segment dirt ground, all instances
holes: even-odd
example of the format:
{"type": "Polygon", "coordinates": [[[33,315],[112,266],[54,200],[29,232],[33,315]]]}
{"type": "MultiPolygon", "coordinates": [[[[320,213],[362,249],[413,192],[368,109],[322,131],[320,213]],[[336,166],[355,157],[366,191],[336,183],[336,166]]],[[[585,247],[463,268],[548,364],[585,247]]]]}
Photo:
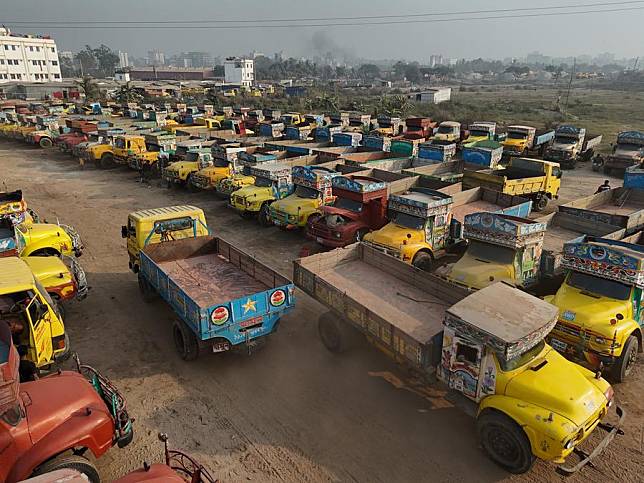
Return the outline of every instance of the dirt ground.
{"type": "MultiPolygon", "coordinates": [[[[522,477],[512,477],[489,461],[476,443],[473,419],[441,398],[440,390],[412,386],[388,359],[365,343],[339,357],[326,351],[317,337],[316,322],[323,308],[300,292],[296,309],[286,318],[266,348],[250,357],[236,354],[208,355],[192,363],[183,362],[175,353],[171,338],[172,311],[161,302],[147,305],[141,300],[135,275],[128,270],[125,242],[120,238],[120,228],[130,211],[189,202],[204,208],[214,232],[290,276],[291,262],[307,245],[300,234],[260,228],[256,223],[242,219],[208,193],[195,194],[136,183],[136,175],[126,170],[99,171],[88,167],[82,171],[70,157],[4,141],[0,143],[0,182],[5,181],[7,189],[22,188],[30,205],[50,221],[61,220],[78,228],[86,247],[81,260],[93,289],[86,300],[68,305],[66,323],[73,348],[83,360],[107,374],[126,396],[131,415],[136,418],[134,443],[122,450],[113,449],[96,463],[106,481],[162,457],[162,445],[156,440],[159,430],[168,433],[172,445],[193,455],[223,481],[353,481],[376,482],[449,481],[560,481],[552,465],[537,461],[532,471],[522,477]]],[[[593,468],[589,467],[567,480],[573,482],[640,481],[644,472],[644,371],[641,363],[629,383],[616,386],[617,398],[627,412],[626,435],[617,437],[593,468]]],[[[602,178],[585,166],[565,173],[562,202],[594,192],[602,178]]]]}

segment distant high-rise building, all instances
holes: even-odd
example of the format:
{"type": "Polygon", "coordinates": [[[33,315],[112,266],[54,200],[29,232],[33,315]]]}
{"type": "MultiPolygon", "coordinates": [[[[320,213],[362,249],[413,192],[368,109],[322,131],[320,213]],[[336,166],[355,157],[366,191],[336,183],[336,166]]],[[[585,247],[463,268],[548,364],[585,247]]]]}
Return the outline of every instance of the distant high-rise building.
{"type": "Polygon", "coordinates": [[[148,51],[147,61],[148,65],[157,66],[161,66],[165,65],[165,54],[157,49],[153,49],[155,50],[148,51]]]}
{"type": "Polygon", "coordinates": [[[119,67],[121,68],[128,67],[129,65],[128,52],[118,51],[119,59],[119,67]]]}
{"type": "Polygon", "coordinates": [[[226,83],[240,85],[248,87],[252,86],[254,79],[254,60],[234,57],[227,57],[224,63],[224,74],[226,83]]]}
{"type": "Polygon", "coordinates": [[[15,81],[38,82],[62,82],[58,52],[55,41],[49,37],[15,34],[5,27],[0,27],[0,83],[15,81]]]}
{"type": "Polygon", "coordinates": [[[445,64],[445,60],[443,56],[441,55],[431,55],[429,59],[429,66],[433,68],[434,67],[445,64]]]}

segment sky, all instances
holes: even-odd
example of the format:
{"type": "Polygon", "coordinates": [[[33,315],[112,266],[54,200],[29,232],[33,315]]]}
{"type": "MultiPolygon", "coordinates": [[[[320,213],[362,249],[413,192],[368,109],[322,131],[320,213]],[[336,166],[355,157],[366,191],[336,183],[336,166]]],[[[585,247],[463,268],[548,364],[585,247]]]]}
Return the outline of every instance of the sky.
{"type": "MultiPolygon", "coordinates": [[[[310,57],[330,49],[365,59],[405,59],[426,62],[431,54],[440,54],[453,58],[494,58],[521,57],[534,50],[552,56],[569,56],[613,52],[619,57],[644,56],[644,10],[579,15],[383,25],[374,24],[379,20],[360,20],[368,25],[247,29],[197,29],[188,27],[179,29],[134,29],[92,28],[62,29],[49,25],[13,26],[12,21],[134,21],[280,19],[443,13],[510,8],[515,9],[543,6],[611,3],[617,0],[547,0],[543,3],[532,0],[397,0],[192,0],[1,0],[0,21],[17,33],[38,33],[52,35],[61,50],[77,51],[87,44],[94,46],[103,43],[114,49],[128,52],[131,56],[144,57],[149,49],[157,48],[169,54],[185,51],[206,51],[219,56],[240,55],[255,51],[270,54],[281,50],[285,56],[310,57]]],[[[644,2],[627,2],[611,7],[585,7],[579,10],[618,8],[644,8],[644,2]]],[[[415,17],[414,20],[444,18],[440,17],[415,17]]],[[[481,16],[500,16],[506,13],[481,14],[481,16]]],[[[513,12],[514,15],[535,12],[513,12]]]]}

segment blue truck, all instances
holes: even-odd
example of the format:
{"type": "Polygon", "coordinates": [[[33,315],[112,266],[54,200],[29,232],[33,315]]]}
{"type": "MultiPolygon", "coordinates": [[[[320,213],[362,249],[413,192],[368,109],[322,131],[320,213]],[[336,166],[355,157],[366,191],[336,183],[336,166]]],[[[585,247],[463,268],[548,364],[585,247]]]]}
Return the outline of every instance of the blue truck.
{"type": "Polygon", "coordinates": [[[166,241],[145,246],[140,253],[139,285],[145,302],[150,302],[158,296],[172,308],[178,317],[173,326],[173,335],[175,347],[182,359],[188,361],[196,359],[200,353],[213,352],[223,352],[235,349],[244,349],[250,352],[262,345],[268,335],[276,331],[282,316],[294,307],[295,300],[293,283],[270,268],[220,238],[209,235],[166,241]]]}

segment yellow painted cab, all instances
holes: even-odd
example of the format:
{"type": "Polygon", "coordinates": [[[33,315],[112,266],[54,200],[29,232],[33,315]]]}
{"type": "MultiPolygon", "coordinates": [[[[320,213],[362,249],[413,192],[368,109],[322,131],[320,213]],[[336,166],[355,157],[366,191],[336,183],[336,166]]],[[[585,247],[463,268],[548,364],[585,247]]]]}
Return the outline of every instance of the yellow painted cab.
{"type": "MultiPolygon", "coordinates": [[[[196,148],[188,150],[183,160],[172,162],[163,170],[162,175],[163,179],[167,184],[168,188],[178,185],[183,185],[189,187],[194,186],[193,178],[199,171],[207,168],[213,165],[213,157],[210,148],[196,148]]],[[[226,162],[226,170],[229,163],[226,162]]]]}
{"type": "Polygon", "coordinates": [[[55,302],[63,302],[74,299],[81,300],[87,296],[89,288],[87,284],[86,276],[78,261],[73,257],[39,256],[22,257],[33,273],[36,278],[42,285],[55,302]]]}
{"type": "Polygon", "coordinates": [[[55,309],[55,304],[41,284],[35,279],[31,270],[24,260],[16,257],[0,258],[0,319],[16,328],[23,326],[19,333],[14,333],[14,337],[19,338],[19,345],[27,346],[27,358],[33,362],[39,367],[47,366],[56,360],[63,360],[69,356],[70,348],[62,318],[55,309]]]}
{"type": "Polygon", "coordinates": [[[190,186],[194,188],[208,190],[216,188],[221,180],[232,177],[240,167],[238,161],[238,157],[239,153],[245,151],[246,148],[237,143],[226,143],[228,144],[214,145],[209,149],[212,156],[212,162],[204,166],[191,176],[190,186]]]}
{"type": "Polygon", "coordinates": [[[33,255],[74,256],[81,256],[83,247],[82,241],[75,229],[70,226],[61,224],[39,223],[24,222],[14,226],[16,247],[17,252],[21,257],[33,255]]]}
{"type": "Polygon", "coordinates": [[[390,222],[379,230],[366,234],[363,241],[368,244],[422,270],[430,271],[433,267],[435,259],[442,255],[450,240],[449,230],[451,222],[453,201],[452,197],[439,191],[423,188],[412,188],[407,192],[400,194],[390,194],[388,202],[389,216],[390,222]]]}
{"type": "Polygon", "coordinates": [[[471,289],[478,290],[499,281],[523,288],[527,288],[539,281],[539,268],[546,224],[528,219],[498,213],[480,212],[466,215],[464,219],[463,234],[468,243],[467,249],[459,261],[440,270],[438,274],[445,277],[451,282],[471,289]]]}
{"type": "Polygon", "coordinates": [[[270,215],[272,223],[279,227],[290,229],[305,228],[311,216],[319,216],[318,207],[331,204],[335,198],[332,193],[332,179],[340,174],[327,168],[315,166],[295,166],[292,170],[292,179],[296,189],[292,194],[274,202],[270,206],[270,215]]]}
{"type": "Polygon", "coordinates": [[[550,344],[564,355],[595,370],[609,369],[612,380],[621,382],[629,376],[642,350],[642,328],[644,324],[644,247],[636,244],[600,238],[587,237],[564,244],[562,266],[568,271],[564,282],[555,295],[545,298],[559,308],[559,321],[549,336],[550,344]]]}
{"type": "Polygon", "coordinates": [[[204,236],[210,234],[203,210],[197,207],[188,205],[166,207],[141,210],[128,214],[128,226],[122,226],[121,235],[127,242],[127,249],[129,257],[129,266],[136,274],[139,269],[139,252],[145,245],[163,242],[162,234],[169,234],[174,239],[191,238],[197,236],[204,236]]]}
{"type": "Polygon", "coordinates": [[[621,408],[615,408],[620,422],[616,427],[603,422],[613,402],[613,390],[609,383],[597,374],[567,360],[545,342],[544,338],[557,322],[557,309],[548,303],[504,283],[496,283],[466,297],[447,309],[443,325],[442,349],[437,376],[451,388],[478,404],[476,425],[481,445],[493,461],[512,473],[523,473],[529,470],[536,458],[560,464],[599,427],[608,432],[591,455],[583,454],[583,459],[573,467],[559,466],[560,471],[569,474],[587,464],[619,433],[624,414],[621,408]]]}

